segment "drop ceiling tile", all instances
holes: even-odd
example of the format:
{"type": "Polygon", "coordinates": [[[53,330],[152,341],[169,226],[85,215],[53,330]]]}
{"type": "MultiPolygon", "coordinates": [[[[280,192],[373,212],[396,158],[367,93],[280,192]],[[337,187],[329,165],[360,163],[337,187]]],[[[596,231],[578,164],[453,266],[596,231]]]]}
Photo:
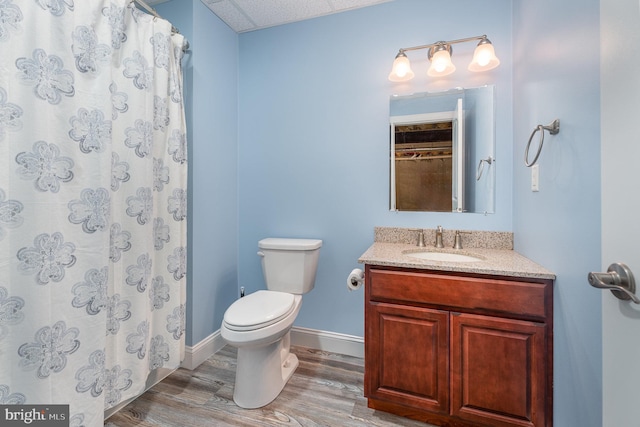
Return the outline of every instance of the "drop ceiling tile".
{"type": "Polygon", "coordinates": [[[327,0],[271,0],[267,1],[261,0],[233,0],[248,16],[259,27],[265,27],[307,19],[312,17],[325,15],[333,12],[333,11],[327,0]]]}
{"type": "MultiPolygon", "coordinates": [[[[387,2],[394,0],[201,0],[207,7],[235,31],[240,33],[303,20],[387,2]]],[[[162,2],[168,0],[149,0],[162,2]]]]}
{"type": "Polygon", "coordinates": [[[239,33],[256,29],[257,27],[242,11],[235,6],[235,4],[228,0],[218,1],[204,0],[204,2],[210,10],[214,13],[235,31],[239,33]]]}

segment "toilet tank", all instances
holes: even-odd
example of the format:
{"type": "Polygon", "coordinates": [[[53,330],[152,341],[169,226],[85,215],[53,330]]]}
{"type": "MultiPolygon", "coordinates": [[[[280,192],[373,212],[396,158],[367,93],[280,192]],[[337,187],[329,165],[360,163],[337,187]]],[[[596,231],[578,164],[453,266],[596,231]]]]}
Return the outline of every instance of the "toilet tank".
{"type": "Polygon", "coordinates": [[[261,258],[264,277],[267,289],[295,294],[304,294],[314,288],[320,249],[323,240],[313,239],[279,238],[266,238],[258,242],[259,250],[258,254],[261,258]]]}

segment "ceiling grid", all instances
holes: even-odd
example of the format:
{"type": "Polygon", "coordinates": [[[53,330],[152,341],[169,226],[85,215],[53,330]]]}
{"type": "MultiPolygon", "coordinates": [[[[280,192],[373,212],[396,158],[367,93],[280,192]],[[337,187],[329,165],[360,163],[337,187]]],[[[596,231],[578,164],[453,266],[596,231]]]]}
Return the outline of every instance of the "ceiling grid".
{"type": "Polygon", "coordinates": [[[205,5],[231,28],[238,33],[251,31],[303,20],[387,2],[391,0],[268,0],[201,0],[205,5]]]}

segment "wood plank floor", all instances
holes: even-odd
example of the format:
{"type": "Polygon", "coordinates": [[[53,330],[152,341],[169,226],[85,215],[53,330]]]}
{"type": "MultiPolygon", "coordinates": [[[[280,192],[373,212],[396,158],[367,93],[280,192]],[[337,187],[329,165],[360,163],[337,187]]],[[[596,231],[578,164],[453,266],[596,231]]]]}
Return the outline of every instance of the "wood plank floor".
{"type": "Polygon", "coordinates": [[[194,370],[179,369],[110,418],[104,424],[109,427],[139,427],[266,426],[329,426],[334,427],[385,426],[430,427],[426,424],[367,408],[366,400],[363,396],[363,359],[335,354],[302,347],[292,347],[292,351],[299,357],[300,365],[279,396],[271,403],[263,408],[248,410],[237,407],[233,401],[233,392],[236,363],[236,348],[227,346],[194,370]]]}

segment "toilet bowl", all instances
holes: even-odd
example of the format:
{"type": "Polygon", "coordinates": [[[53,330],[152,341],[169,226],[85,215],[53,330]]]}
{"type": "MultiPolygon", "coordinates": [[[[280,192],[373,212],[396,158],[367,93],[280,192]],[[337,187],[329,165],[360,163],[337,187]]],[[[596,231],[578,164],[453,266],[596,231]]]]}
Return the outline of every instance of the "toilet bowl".
{"type": "Polygon", "coordinates": [[[290,353],[290,330],[299,312],[302,301],[302,296],[272,291],[260,290],[237,301],[229,308],[222,325],[221,335],[227,343],[237,348],[237,367],[233,401],[239,406],[245,408],[256,408],[264,406],[274,400],[279,394],[298,366],[298,360],[295,354],[290,353]],[[241,323],[239,317],[233,318],[233,313],[227,317],[228,311],[239,313],[250,309],[252,321],[241,323]],[[279,315],[268,306],[273,297],[283,303],[278,309],[283,313],[279,315]],[[253,323],[261,314],[263,320],[260,324],[253,323]],[[287,307],[283,295],[291,298],[287,307]],[[226,322],[229,317],[232,322],[226,322]]]}
{"type": "Polygon", "coordinates": [[[298,366],[298,360],[295,354],[290,352],[290,330],[300,310],[302,302],[302,294],[309,292],[314,286],[318,260],[318,253],[323,241],[312,239],[286,239],[270,238],[259,241],[259,254],[262,258],[262,266],[268,290],[259,290],[235,301],[225,312],[221,328],[221,337],[229,344],[238,348],[235,385],[233,398],[235,403],[242,408],[257,408],[267,405],[278,396],[298,366]]]}

